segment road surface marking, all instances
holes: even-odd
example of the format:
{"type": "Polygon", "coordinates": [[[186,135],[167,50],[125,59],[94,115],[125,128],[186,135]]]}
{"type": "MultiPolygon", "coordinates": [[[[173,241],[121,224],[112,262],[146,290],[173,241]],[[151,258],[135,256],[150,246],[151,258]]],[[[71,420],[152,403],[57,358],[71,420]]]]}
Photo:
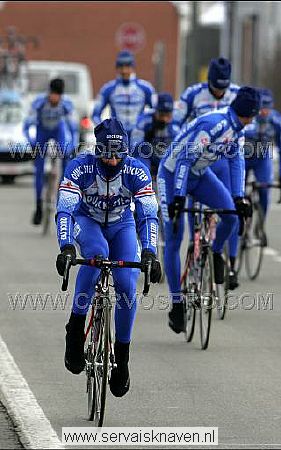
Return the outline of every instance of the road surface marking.
{"type": "Polygon", "coordinates": [[[20,440],[23,446],[28,449],[61,449],[65,448],[62,444],[32,392],[3,340],[0,334],[0,400],[6,408],[9,415],[14,424],[20,440]]]}
{"type": "Polygon", "coordinates": [[[264,255],[269,256],[279,256],[279,252],[276,250],[269,247],[265,248],[264,249],[264,255]]]}

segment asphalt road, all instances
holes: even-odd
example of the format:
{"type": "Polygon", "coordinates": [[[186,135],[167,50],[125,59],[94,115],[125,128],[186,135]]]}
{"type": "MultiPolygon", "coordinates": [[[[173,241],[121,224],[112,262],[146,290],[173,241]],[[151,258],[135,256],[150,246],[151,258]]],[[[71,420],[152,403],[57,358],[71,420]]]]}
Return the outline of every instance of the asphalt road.
{"type": "MultiPolygon", "coordinates": [[[[108,397],[105,426],[119,427],[126,426],[176,427],[207,426],[219,428],[219,441],[221,448],[273,448],[281,448],[281,295],[280,291],[281,259],[278,253],[269,252],[265,257],[261,275],[255,283],[247,281],[244,274],[241,279],[242,285],[232,302],[233,310],[229,311],[224,322],[213,319],[209,349],[205,351],[200,350],[198,330],[191,344],[185,343],[182,335],[175,335],[167,327],[167,304],[158,298],[152,306],[150,297],[140,306],[135,326],[131,357],[131,390],[123,399],[116,399],[109,392],[108,397]],[[273,296],[265,311],[260,294],[273,296]]],[[[29,299],[25,308],[13,305],[16,294],[52,294],[54,298],[60,291],[60,280],[56,272],[54,263],[58,249],[54,229],[50,237],[42,238],[40,229],[35,229],[30,222],[33,205],[32,181],[28,179],[18,182],[13,186],[0,186],[1,219],[0,224],[0,333],[45,414],[60,437],[62,426],[89,426],[86,417],[86,400],[84,375],[74,376],[66,371],[63,364],[65,326],[71,306],[71,290],[65,306],[53,310],[50,300],[43,311],[41,306],[33,310],[29,299]]],[[[268,224],[269,246],[281,253],[281,206],[273,205],[268,224]]],[[[166,285],[152,288],[152,296],[167,295],[166,285]]]]}

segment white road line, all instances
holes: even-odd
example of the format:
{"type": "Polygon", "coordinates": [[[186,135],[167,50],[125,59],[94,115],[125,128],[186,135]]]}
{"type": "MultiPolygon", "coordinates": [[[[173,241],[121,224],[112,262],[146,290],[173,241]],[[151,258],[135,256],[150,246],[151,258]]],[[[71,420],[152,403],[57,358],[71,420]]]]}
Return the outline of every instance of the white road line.
{"type": "Polygon", "coordinates": [[[276,250],[269,247],[265,248],[264,249],[264,255],[269,256],[278,256],[279,254],[280,253],[276,250]]]}
{"type": "Polygon", "coordinates": [[[273,259],[275,262],[281,263],[281,256],[274,256],[273,259]]]}
{"type": "Polygon", "coordinates": [[[21,442],[24,447],[28,449],[61,449],[65,448],[62,444],[32,392],[14,360],[5,343],[2,339],[0,334],[0,400],[6,408],[15,426],[21,442]]]}

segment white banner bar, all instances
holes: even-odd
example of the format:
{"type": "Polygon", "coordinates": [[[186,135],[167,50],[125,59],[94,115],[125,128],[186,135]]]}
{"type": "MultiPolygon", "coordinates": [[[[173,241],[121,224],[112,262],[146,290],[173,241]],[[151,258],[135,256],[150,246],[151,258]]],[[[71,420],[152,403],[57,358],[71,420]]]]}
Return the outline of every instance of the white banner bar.
{"type": "Polygon", "coordinates": [[[180,445],[185,446],[196,445],[205,446],[214,446],[218,445],[218,427],[167,427],[134,427],[114,428],[106,427],[102,428],[84,427],[64,427],[62,430],[62,444],[66,446],[124,446],[128,445],[133,446],[164,446],[176,446],[180,445]]]}

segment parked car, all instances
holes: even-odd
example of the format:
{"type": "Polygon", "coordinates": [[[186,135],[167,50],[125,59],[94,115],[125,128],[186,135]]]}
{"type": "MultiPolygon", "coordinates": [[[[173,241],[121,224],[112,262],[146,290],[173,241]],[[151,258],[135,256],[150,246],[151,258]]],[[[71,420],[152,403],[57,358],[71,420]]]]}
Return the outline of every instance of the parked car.
{"type": "Polygon", "coordinates": [[[91,115],[93,107],[93,95],[91,75],[87,65],[78,63],[59,61],[39,61],[31,60],[26,63],[24,70],[25,87],[26,97],[29,104],[31,104],[32,100],[39,94],[47,91],[49,82],[52,78],[59,77],[63,78],[65,82],[65,93],[72,101],[78,114],[79,119],[86,115],[91,115]]]}
{"type": "Polygon", "coordinates": [[[6,90],[0,92],[0,175],[4,183],[12,183],[17,176],[30,175],[33,173],[33,156],[31,147],[23,133],[23,121],[27,114],[26,107],[19,93],[14,91],[6,90]]]}

